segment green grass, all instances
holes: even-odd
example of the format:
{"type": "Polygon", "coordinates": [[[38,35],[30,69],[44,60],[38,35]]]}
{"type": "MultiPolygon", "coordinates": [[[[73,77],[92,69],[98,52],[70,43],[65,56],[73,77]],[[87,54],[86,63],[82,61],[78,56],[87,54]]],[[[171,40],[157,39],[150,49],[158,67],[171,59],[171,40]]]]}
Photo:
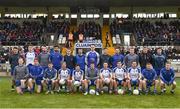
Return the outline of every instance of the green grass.
{"type": "Polygon", "coordinates": [[[98,96],[92,95],[85,96],[81,94],[75,94],[71,95],[65,94],[45,95],[44,93],[40,94],[35,94],[31,95],[27,93],[23,95],[18,95],[14,92],[10,92],[10,78],[1,78],[0,76],[0,108],[16,108],[14,107],[21,108],[112,108],[110,107],[117,108],[156,108],[180,108],[180,85],[179,87],[180,82],[180,78],[176,79],[178,85],[176,91],[174,95],[170,94],[169,89],[168,87],[167,89],[167,93],[164,95],[146,95],[148,96],[143,95],[139,96],[131,95],[110,95],[106,94],[98,96]]]}

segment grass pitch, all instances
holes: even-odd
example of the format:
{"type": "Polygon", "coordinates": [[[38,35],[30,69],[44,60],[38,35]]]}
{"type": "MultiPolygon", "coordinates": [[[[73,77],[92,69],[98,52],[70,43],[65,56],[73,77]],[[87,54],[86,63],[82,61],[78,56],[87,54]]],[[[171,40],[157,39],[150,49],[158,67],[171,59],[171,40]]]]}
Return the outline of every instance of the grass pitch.
{"type": "Polygon", "coordinates": [[[176,78],[177,86],[177,87],[174,95],[170,94],[169,89],[168,87],[167,90],[166,94],[162,95],[142,95],[138,96],[132,95],[112,95],[106,94],[98,96],[93,95],[89,95],[85,96],[79,93],[77,94],[63,94],[45,95],[44,93],[40,94],[32,94],[26,93],[23,95],[17,95],[14,90],[14,92],[10,92],[10,78],[0,77],[0,108],[180,108],[180,78],[176,78]]]}

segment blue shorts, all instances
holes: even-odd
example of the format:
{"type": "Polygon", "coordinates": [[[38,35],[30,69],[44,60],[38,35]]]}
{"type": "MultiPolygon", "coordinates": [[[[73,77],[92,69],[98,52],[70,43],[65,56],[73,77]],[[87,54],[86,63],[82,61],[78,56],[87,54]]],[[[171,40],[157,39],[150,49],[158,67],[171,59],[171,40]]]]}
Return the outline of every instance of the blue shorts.
{"type": "Polygon", "coordinates": [[[139,84],[139,80],[131,80],[131,85],[135,86],[139,84]]]}
{"type": "Polygon", "coordinates": [[[11,76],[13,76],[13,71],[14,73],[15,66],[14,66],[12,67],[11,68],[11,76]]]}
{"type": "Polygon", "coordinates": [[[37,85],[43,85],[41,83],[42,79],[40,78],[39,78],[35,79],[36,86],[37,85]]]}
{"type": "Polygon", "coordinates": [[[147,86],[150,86],[148,87],[153,86],[153,81],[148,81],[148,79],[146,82],[147,86]]]}
{"type": "Polygon", "coordinates": [[[116,78],[116,82],[120,85],[122,85],[123,80],[120,80],[116,78]]]}
{"type": "Polygon", "coordinates": [[[15,80],[15,86],[17,87],[21,86],[21,81],[19,80],[15,80]]]}
{"type": "Polygon", "coordinates": [[[52,85],[52,81],[50,80],[48,81],[47,81],[46,85],[52,85]]]}
{"type": "Polygon", "coordinates": [[[159,69],[155,69],[156,73],[159,78],[160,74],[161,69],[157,68],[159,69]]]}
{"type": "Polygon", "coordinates": [[[96,85],[96,80],[89,80],[90,82],[89,81],[89,86],[94,85],[96,85]]]}
{"type": "Polygon", "coordinates": [[[70,70],[70,75],[71,77],[74,70],[74,68],[73,68],[71,69],[70,70]]]}

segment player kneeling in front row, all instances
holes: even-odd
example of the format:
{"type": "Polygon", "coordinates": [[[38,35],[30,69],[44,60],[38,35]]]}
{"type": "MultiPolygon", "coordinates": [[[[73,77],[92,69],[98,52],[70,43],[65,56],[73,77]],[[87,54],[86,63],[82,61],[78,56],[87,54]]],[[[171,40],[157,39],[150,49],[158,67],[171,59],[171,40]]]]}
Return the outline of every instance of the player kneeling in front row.
{"type": "Polygon", "coordinates": [[[129,94],[132,94],[132,88],[130,87],[134,86],[134,90],[137,90],[136,87],[137,86],[140,88],[138,89],[140,93],[142,91],[141,87],[140,87],[142,83],[141,76],[141,69],[137,67],[137,62],[133,61],[135,62],[132,62],[132,68],[131,66],[128,70],[128,78],[127,82],[129,90],[129,94]]]}
{"type": "Polygon", "coordinates": [[[171,69],[171,65],[168,61],[165,66],[165,68],[162,68],[160,72],[160,80],[161,78],[160,82],[161,80],[160,84],[161,88],[161,93],[165,93],[166,89],[165,90],[165,85],[169,86],[173,86],[172,87],[170,92],[173,94],[174,94],[174,90],[176,87],[175,77],[175,73],[173,69],[172,67],[171,69]]]}
{"type": "Polygon", "coordinates": [[[48,93],[54,94],[53,89],[54,89],[57,77],[57,71],[54,67],[53,69],[53,64],[52,63],[48,63],[48,69],[47,67],[43,73],[43,77],[42,84],[46,86],[47,87],[47,91],[46,94],[50,94],[48,93]]]}
{"type": "Polygon", "coordinates": [[[119,90],[122,90],[122,92],[119,92],[119,93],[124,94],[125,90],[125,89],[127,86],[126,77],[127,79],[127,73],[125,69],[121,67],[123,66],[122,65],[121,61],[118,61],[117,64],[117,68],[116,66],[113,70],[113,77],[114,81],[113,79],[113,84],[115,92],[115,94],[118,94],[118,90],[118,86],[122,86],[123,87],[119,90]]]}
{"type": "Polygon", "coordinates": [[[73,88],[72,90],[72,81],[70,77],[71,77],[71,73],[70,68],[69,70],[66,66],[66,62],[63,62],[62,65],[61,70],[60,68],[59,73],[58,82],[60,86],[61,87],[65,86],[66,92],[72,92],[73,88]]]}
{"type": "Polygon", "coordinates": [[[84,71],[80,69],[80,66],[79,65],[76,65],[76,67],[75,70],[73,71],[73,73],[72,73],[72,81],[73,81],[73,86],[74,86],[74,92],[76,92],[78,88],[82,89],[82,85],[84,85],[83,76],[84,75],[84,71]],[[80,87],[81,87],[81,88],[80,87]]]}
{"type": "Polygon", "coordinates": [[[86,92],[83,94],[86,95],[88,94],[90,90],[89,91],[90,87],[91,86],[95,86],[96,88],[96,92],[95,90],[96,95],[99,95],[100,81],[99,76],[99,72],[97,68],[95,68],[95,64],[93,63],[91,63],[90,66],[90,68],[88,68],[86,73],[85,76],[84,84],[86,92]]]}
{"type": "Polygon", "coordinates": [[[24,65],[24,61],[23,58],[19,58],[18,60],[18,64],[20,64],[16,66],[13,73],[13,79],[15,80],[16,90],[18,94],[23,94],[23,92],[26,86],[26,82],[29,75],[29,71],[27,66],[24,65]]]}
{"type": "Polygon", "coordinates": [[[43,78],[43,69],[39,64],[38,60],[36,58],[34,61],[34,65],[29,65],[29,74],[30,76],[28,80],[28,91],[29,89],[30,93],[33,93],[35,88],[35,83],[37,86],[37,93],[40,93],[42,89],[42,85],[41,82],[43,78]]]}
{"type": "Polygon", "coordinates": [[[144,89],[146,94],[148,94],[149,91],[150,93],[150,88],[153,84],[154,86],[154,92],[153,90],[154,94],[157,94],[157,86],[159,82],[158,83],[156,71],[154,70],[151,63],[147,63],[146,66],[146,67],[142,72],[142,84],[140,85],[143,85],[139,87],[142,87],[144,89]]]}
{"type": "Polygon", "coordinates": [[[100,80],[101,89],[102,89],[104,85],[108,85],[110,95],[112,93],[113,87],[112,73],[112,70],[108,68],[108,63],[106,62],[104,62],[103,67],[100,71],[100,76],[101,82],[100,80]]]}

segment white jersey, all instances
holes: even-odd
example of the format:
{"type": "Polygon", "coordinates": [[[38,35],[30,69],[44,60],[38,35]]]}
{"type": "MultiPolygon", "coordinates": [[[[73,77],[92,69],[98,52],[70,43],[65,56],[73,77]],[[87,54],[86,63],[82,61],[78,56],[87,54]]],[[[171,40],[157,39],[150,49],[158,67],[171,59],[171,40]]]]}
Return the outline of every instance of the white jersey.
{"type": "Polygon", "coordinates": [[[140,77],[141,71],[139,68],[129,68],[128,71],[129,75],[132,80],[136,80],[140,77]]]}
{"type": "Polygon", "coordinates": [[[124,79],[126,74],[126,70],[125,69],[116,67],[116,68],[113,69],[113,73],[115,74],[115,78],[117,78],[119,80],[123,80],[124,79]]]}
{"type": "Polygon", "coordinates": [[[73,72],[73,76],[75,81],[80,81],[81,80],[84,73],[82,70],[78,71],[74,70],[73,72]]]}
{"type": "Polygon", "coordinates": [[[34,64],[34,61],[36,56],[34,52],[27,52],[25,56],[26,58],[26,65],[33,64],[34,64]]]}
{"type": "Polygon", "coordinates": [[[70,70],[68,69],[62,70],[64,69],[60,69],[59,72],[60,79],[64,79],[67,80],[70,75],[70,70]]]}
{"type": "Polygon", "coordinates": [[[107,68],[109,69],[105,69],[103,67],[100,71],[100,72],[104,78],[109,78],[110,77],[112,72],[111,69],[107,68]]]}

